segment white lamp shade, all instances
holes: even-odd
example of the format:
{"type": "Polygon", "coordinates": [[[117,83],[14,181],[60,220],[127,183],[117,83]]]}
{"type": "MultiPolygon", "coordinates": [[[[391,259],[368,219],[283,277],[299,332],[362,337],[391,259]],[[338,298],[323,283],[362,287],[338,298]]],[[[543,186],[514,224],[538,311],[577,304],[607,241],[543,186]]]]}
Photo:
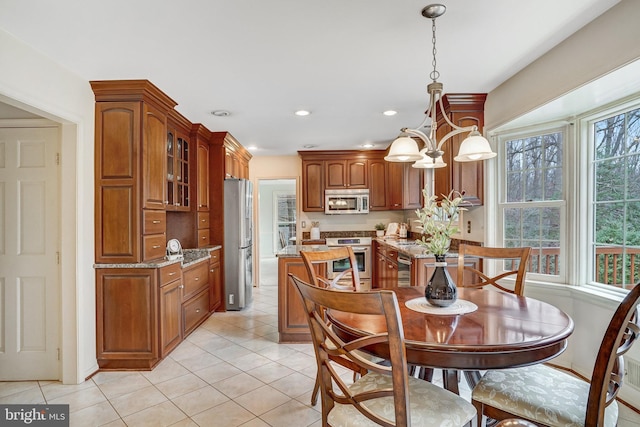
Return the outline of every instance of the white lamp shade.
{"type": "Polygon", "coordinates": [[[414,138],[406,137],[400,137],[394,140],[391,146],[388,154],[384,159],[390,162],[413,162],[422,159],[422,156],[419,152],[418,146],[414,138]]]}
{"type": "Polygon", "coordinates": [[[487,139],[482,136],[479,132],[473,130],[469,135],[461,144],[458,154],[454,159],[455,161],[462,162],[466,162],[490,159],[496,156],[497,154],[493,152],[487,139]]]}
{"type": "Polygon", "coordinates": [[[447,165],[443,160],[442,156],[435,158],[430,157],[425,154],[426,148],[420,151],[423,157],[419,160],[412,164],[412,168],[423,168],[430,169],[446,167],[447,165]]]}

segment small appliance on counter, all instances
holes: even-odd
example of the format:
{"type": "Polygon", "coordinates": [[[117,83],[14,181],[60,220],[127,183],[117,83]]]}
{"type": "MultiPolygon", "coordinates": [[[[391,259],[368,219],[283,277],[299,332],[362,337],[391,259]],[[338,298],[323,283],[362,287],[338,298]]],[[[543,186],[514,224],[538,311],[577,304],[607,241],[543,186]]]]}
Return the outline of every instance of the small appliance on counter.
{"type": "Polygon", "coordinates": [[[385,234],[385,238],[396,238],[398,234],[399,224],[394,222],[392,222],[388,224],[387,229],[385,234]]]}
{"type": "Polygon", "coordinates": [[[184,253],[181,244],[178,239],[170,239],[167,243],[166,250],[166,254],[165,258],[168,260],[175,260],[184,258],[184,253]]]}

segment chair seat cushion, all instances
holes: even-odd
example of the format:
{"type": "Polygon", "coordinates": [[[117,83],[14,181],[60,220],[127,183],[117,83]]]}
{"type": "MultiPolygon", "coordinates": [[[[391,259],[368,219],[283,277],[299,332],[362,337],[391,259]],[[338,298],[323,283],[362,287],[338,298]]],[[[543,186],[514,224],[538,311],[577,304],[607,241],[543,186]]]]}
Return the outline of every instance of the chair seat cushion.
{"type": "MultiPolygon", "coordinates": [[[[482,403],[536,422],[551,426],[573,427],[578,426],[583,427],[585,423],[586,407],[590,384],[584,381],[560,370],[549,367],[542,364],[522,368],[488,371],[474,389],[472,393],[472,399],[482,403]]],[[[614,401],[605,411],[605,426],[615,426],[618,418],[618,404],[614,401]]]]}
{"type": "MultiPolygon", "coordinates": [[[[409,377],[409,393],[412,427],[429,426],[462,426],[475,417],[476,410],[470,403],[459,396],[423,380],[409,377]]],[[[332,427],[361,426],[376,426],[377,424],[367,418],[351,405],[336,404],[328,416],[328,422],[332,427]]],[[[350,389],[358,393],[368,390],[383,388],[392,388],[392,376],[370,372],[351,385],[350,389]]],[[[373,412],[390,420],[395,421],[395,416],[393,396],[369,400],[364,405],[373,412]]]]}

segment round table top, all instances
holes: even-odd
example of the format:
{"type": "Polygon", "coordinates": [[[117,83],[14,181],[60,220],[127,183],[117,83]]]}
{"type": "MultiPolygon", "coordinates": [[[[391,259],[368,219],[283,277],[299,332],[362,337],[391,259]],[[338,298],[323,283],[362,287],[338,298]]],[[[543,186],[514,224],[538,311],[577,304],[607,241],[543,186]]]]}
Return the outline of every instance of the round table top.
{"type": "MultiPolygon", "coordinates": [[[[497,291],[459,288],[458,298],[472,302],[479,307],[476,311],[458,315],[443,315],[422,313],[405,307],[405,302],[424,295],[425,287],[400,287],[389,289],[395,292],[399,303],[406,343],[408,362],[424,366],[447,369],[480,370],[523,366],[543,362],[559,355],[566,349],[567,339],[573,331],[574,325],[572,320],[567,314],[550,304],[530,298],[497,291]]],[[[379,316],[370,316],[331,312],[329,315],[337,332],[345,339],[351,339],[369,333],[376,333],[386,330],[384,319],[379,316]]],[[[384,357],[385,348],[374,348],[371,351],[384,357]]]]}

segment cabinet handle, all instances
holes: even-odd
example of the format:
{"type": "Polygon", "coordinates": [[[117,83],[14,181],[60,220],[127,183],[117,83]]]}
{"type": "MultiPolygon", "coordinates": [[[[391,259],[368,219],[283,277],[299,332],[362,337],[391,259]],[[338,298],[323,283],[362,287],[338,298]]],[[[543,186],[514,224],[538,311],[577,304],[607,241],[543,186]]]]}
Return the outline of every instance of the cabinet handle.
{"type": "MultiPolygon", "coordinates": [[[[206,222],[206,219],[201,219],[201,222],[204,222],[202,223],[206,222]]],[[[201,204],[200,206],[202,206],[201,204]]]]}
{"type": "Polygon", "coordinates": [[[196,309],[196,313],[199,313],[200,311],[200,309],[196,309]]]}
{"type": "Polygon", "coordinates": [[[171,272],[170,271],[169,276],[172,276],[176,274],[176,272],[171,272]]]}
{"type": "Polygon", "coordinates": [[[204,236],[200,239],[205,240],[206,240],[206,237],[204,236]]]}
{"type": "Polygon", "coordinates": [[[214,271],[214,269],[210,269],[210,272],[213,273],[214,271]]]}
{"type": "Polygon", "coordinates": [[[184,288],[184,285],[180,284],[182,285],[178,285],[180,286],[177,288],[182,289],[184,288]]]}
{"type": "Polygon", "coordinates": [[[154,224],[158,224],[162,221],[158,220],[153,220],[152,223],[154,224]]]}
{"type": "Polygon", "coordinates": [[[193,280],[195,281],[199,281],[199,277],[197,277],[193,280]]]}
{"type": "Polygon", "coordinates": [[[155,245],[154,244],[153,249],[157,249],[161,247],[160,245],[155,245]]]}
{"type": "MultiPolygon", "coordinates": [[[[198,207],[203,207],[203,205],[201,204],[199,204],[198,207]]],[[[203,219],[203,221],[204,221],[204,220],[203,219]]]]}
{"type": "Polygon", "coordinates": [[[169,202],[170,201],[166,200],[165,199],[164,204],[169,204],[169,202]]]}

